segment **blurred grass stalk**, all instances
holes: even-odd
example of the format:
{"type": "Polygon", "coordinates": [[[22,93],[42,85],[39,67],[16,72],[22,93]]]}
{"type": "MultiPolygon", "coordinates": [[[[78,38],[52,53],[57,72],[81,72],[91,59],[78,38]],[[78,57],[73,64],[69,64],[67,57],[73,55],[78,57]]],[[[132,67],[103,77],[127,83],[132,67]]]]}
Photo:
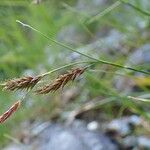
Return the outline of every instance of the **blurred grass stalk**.
{"type": "Polygon", "coordinates": [[[147,99],[138,97],[128,96],[129,99],[136,101],[146,102],[150,103],[150,99],[147,99]]]}
{"type": "Polygon", "coordinates": [[[121,4],[123,3],[123,4],[127,5],[132,8],[141,13],[147,16],[150,16],[150,12],[143,10],[136,6],[128,2],[128,0],[119,0],[117,1],[110,6],[108,8],[104,9],[105,10],[101,12],[96,15],[91,17],[86,23],[89,24],[94,23],[92,22],[96,21],[102,17],[103,17],[107,14],[110,13],[110,12],[121,4]]]}
{"type": "Polygon", "coordinates": [[[90,17],[92,18],[87,21],[87,24],[90,24],[104,16],[117,7],[122,3],[118,0],[119,1],[117,1],[107,8],[103,10],[105,11],[103,11],[92,17],[90,17]]]}
{"type": "Polygon", "coordinates": [[[131,70],[133,71],[142,73],[150,75],[150,72],[142,70],[139,70],[131,67],[125,66],[111,62],[95,58],[93,58],[93,57],[89,55],[78,51],[71,47],[67,45],[65,45],[65,44],[55,40],[56,39],[54,39],[50,37],[49,37],[45,34],[33,27],[18,20],[15,21],[20,24],[24,27],[25,27],[29,28],[38,33],[47,39],[56,44],[63,47],[68,49],[69,50],[73,52],[75,52],[85,57],[96,61],[97,62],[98,62],[109,65],[125,69],[131,70]]]}

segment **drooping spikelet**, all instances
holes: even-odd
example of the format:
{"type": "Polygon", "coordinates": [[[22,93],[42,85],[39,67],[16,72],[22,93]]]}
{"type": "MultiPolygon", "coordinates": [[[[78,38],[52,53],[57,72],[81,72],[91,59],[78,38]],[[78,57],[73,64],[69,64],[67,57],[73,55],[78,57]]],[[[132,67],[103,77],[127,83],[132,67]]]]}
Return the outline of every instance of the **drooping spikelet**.
{"type": "Polygon", "coordinates": [[[21,101],[18,101],[12,105],[7,111],[0,116],[0,124],[4,122],[6,122],[4,121],[8,118],[17,110],[21,103],[21,101]]]}
{"type": "Polygon", "coordinates": [[[45,87],[39,88],[38,90],[34,91],[39,94],[46,94],[52,91],[55,91],[62,87],[63,88],[68,82],[72,80],[72,81],[78,76],[79,76],[84,72],[85,68],[75,68],[77,69],[73,69],[69,71],[65,74],[58,76],[58,78],[56,78],[53,82],[49,84],[44,86],[45,87]]]}
{"type": "Polygon", "coordinates": [[[43,77],[41,76],[34,77],[28,76],[24,77],[15,79],[9,80],[3,84],[3,90],[7,90],[12,91],[20,89],[23,90],[23,89],[27,89],[27,90],[34,87],[41,79],[43,77]]]}

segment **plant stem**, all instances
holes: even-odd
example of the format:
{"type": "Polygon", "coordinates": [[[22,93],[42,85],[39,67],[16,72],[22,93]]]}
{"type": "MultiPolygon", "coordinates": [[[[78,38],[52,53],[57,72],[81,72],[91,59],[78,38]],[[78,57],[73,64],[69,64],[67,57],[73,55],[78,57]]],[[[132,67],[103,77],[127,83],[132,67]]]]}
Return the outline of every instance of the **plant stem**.
{"type": "Polygon", "coordinates": [[[88,23],[86,24],[90,24],[99,19],[110,12],[111,11],[115,8],[121,4],[121,2],[119,0],[117,1],[113,4],[107,8],[103,11],[94,16],[86,22],[88,23]]]}
{"type": "Polygon", "coordinates": [[[69,50],[73,52],[75,52],[83,56],[98,62],[105,64],[111,65],[117,67],[126,69],[131,70],[137,72],[139,72],[150,75],[150,72],[142,70],[140,70],[126,66],[125,66],[111,62],[95,58],[94,58],[91,56],[78,51],[73,48],[58,41],[52,38],[47,36],[48,35],[43,34],[42,32],[27,24],[25,24],[18,20],[15,21],[18,23],[19,23],[25,27],[27,27],[42,35],[44,37],[54,43],[58,45],[68,49],[69,50]]]}
{"type": "Polygon", "coordinates": [[[127,98],[131,99],[132,100],[145,102],[149,102],[150,104],[150,99],[141,98],[137,97],[129,96],[127,98]]]}
{"type": "Polygon", "coordinates": [[[150,16],[150,12],[143,10],[140,8],[128,2],[126,2],[122,0],[120,0],[121,2],[131,7],[137,11],[147,16],[150,16]]]}
{"type": "MultiPolygon", "coordinates": [[[[68,64],[60,67],[52,70],[41,75],[43,77],[44,77],[50,74],[60,70],[67,67],[73,66],[77,64],[88,63],[94,63],[94,64],[98,62],[94,61],[90,61],[92,62],[88,61],[80,61],[82,62],[77,62],[68,64]]],[[[90,65],[84,68],[87,68],[91,66],[93,64],[90,65]]]]}
{"type": "MultiPolygon", "coordinates": [[[[69,64],[62,66],[47,72],[40,75],[38,75],[42,78],[50,74],[58,71],[65,68],[73,66],[78,64],[89,63],[90,63],[90,65],[83,67],[86,69],[90,67],[96,63],[98,63],[98,61],[82,61],[78,62],[70,63],[69,64]]],[[[5,84],[6,83],[2,83],[1,85],[0,83],[0,86],[4,86],[5,84]]],[[[26,96],[25,95],[25,97],[26,97],[26,96]]],[[[24,99],[24,98],[23,97],[23,99],[24,99]]]]}

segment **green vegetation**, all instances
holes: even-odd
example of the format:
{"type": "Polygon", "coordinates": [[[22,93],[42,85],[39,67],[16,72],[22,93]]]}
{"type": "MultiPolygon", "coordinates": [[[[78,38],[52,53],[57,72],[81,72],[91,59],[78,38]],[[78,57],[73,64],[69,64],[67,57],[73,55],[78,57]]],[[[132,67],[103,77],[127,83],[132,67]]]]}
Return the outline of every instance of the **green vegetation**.
{"type": "MultiPolygon", "coordinates": [[[[74,62],[72,54],[72,51],[76,51],[80,54],[76,61],[99,61],[84,73],[80,82],[75,82],[67,86],[64,90],[70,87],[75,86],[81,90],[75,99],[64,106],[62,101],[60,92],[56,92],[45,96],[39,96],[32,94],[28,94],[20,109],[9,119],[4,124],[0,125],[0,147],[8,140],[4,135],[5,134],[11,135],[14,131],[19,130],[16,126],[19,127],[20,123],[26,120],[35,120],[40,118],[44,120],[48,120],[54,117],[59,107],[63,111],[70,111],[91,100],[99,96],[101,100],[112,97],[113,101],[112,102],[97,106],[107,115],[109,119],[123,115],[124,110],[140,115],[150,121],[149,102],[149,100],[142,97],[135,98],[144,95],[149,94],[150,77],[149,64],[140,65],[142,64],[129,66],[129,70],[125,65],[126,61],[131,53],[137,48],[150,42],[148,33],[150,26],[150,11],[149,13],[150,4],[148,0],[144,0],[146,4],[140,0],[130,0],[111,1],[105,4],[105,8],[100,6],[98,14],[87,13],[83,10],[78,11],[74,6],[77,2],[73,0],[66,0],[62,2],[58,0],[44,0],[39,4],[35,4],[28,0],[8,0],[4,1],[0,0],[0,5],[0,81],[2,82],[6,80],[23,76],[28,73],[31,75],[36,75],[41,74],[74,62]],[[104,37],[109,34],[108,31],[112,30],[112,29],[122,34],[123,39],[120,44],[122,49],[117,50],[113,47],[111,48],[106,46],[105,49],[112,49],[107,53],[103,53],[99,50],[95,50],[95,46],[88,48],[87,45],[93,41],[99,41],[99,45],[105,45],[105,40],[98,36],[97,33],[104,34],[104,37]],[[130,91],[127,95],[124,90],[120,91],[114,87],[114,80],[115,76],[120,81],[122,76],[135,82],[140,90],[138,91],[130,91]],[[65,41],[65,35],[68,36],[70,26],[72,26],[76,29],[75,32],[80,33],[77,37],[70,38],[65,41]],[[39,34],[31,29],[16,23],[16,19],[34,27],[44,35],[39,34]],[[136,72],[143,72],[139,78],[135,77],[136,72]],[[114,111],[116,105],[119,109],[114,111]],[[128,69],[122,69],[123,66],[128,69]],[[64,28],[68,29],[68,33],[64,28]],[[112,113],[116,111],[118,113],[112,113]]],[[[17,99],[21,98],[21,93],[17,92],[12,93],[0,90],[0,112],[1,114],[9,108],[17,99]]],[[[58,76],[61,72],[67,70],[62,68],[62,69],[47,77],[44,82],[46,82],[58,76]]],[[[82,64],[77,64],[74,66],[86,66],[84,63],[82,64]]],[[[63,120],[63,115],[59,114],[59,119],[63,120]]]]}

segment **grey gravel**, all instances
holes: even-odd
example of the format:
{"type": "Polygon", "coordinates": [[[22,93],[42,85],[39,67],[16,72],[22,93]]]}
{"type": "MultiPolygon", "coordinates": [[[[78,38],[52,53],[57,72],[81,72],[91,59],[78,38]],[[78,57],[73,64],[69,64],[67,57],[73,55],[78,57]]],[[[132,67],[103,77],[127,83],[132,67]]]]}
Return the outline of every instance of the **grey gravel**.
{"type": "Polygon", "coordinates": [[[40,130],[39,135],[37,135],[30,140],[30,143],[26,144],[20,144],[18,145],[13,143],[8,146],[4,149],[2,150],[118,150],[117,146],[113,143],[111,141],[108,137],[98,131],[96,132],[89,131],[86,127],[86,126],[80,124],[80,126],[76,124],[68,127],[67,125],[66,127],[60,124],[50,124],[48,128],[46,125],[46,129],[42,132],[41,131],[41,127],[40,130]]]}

